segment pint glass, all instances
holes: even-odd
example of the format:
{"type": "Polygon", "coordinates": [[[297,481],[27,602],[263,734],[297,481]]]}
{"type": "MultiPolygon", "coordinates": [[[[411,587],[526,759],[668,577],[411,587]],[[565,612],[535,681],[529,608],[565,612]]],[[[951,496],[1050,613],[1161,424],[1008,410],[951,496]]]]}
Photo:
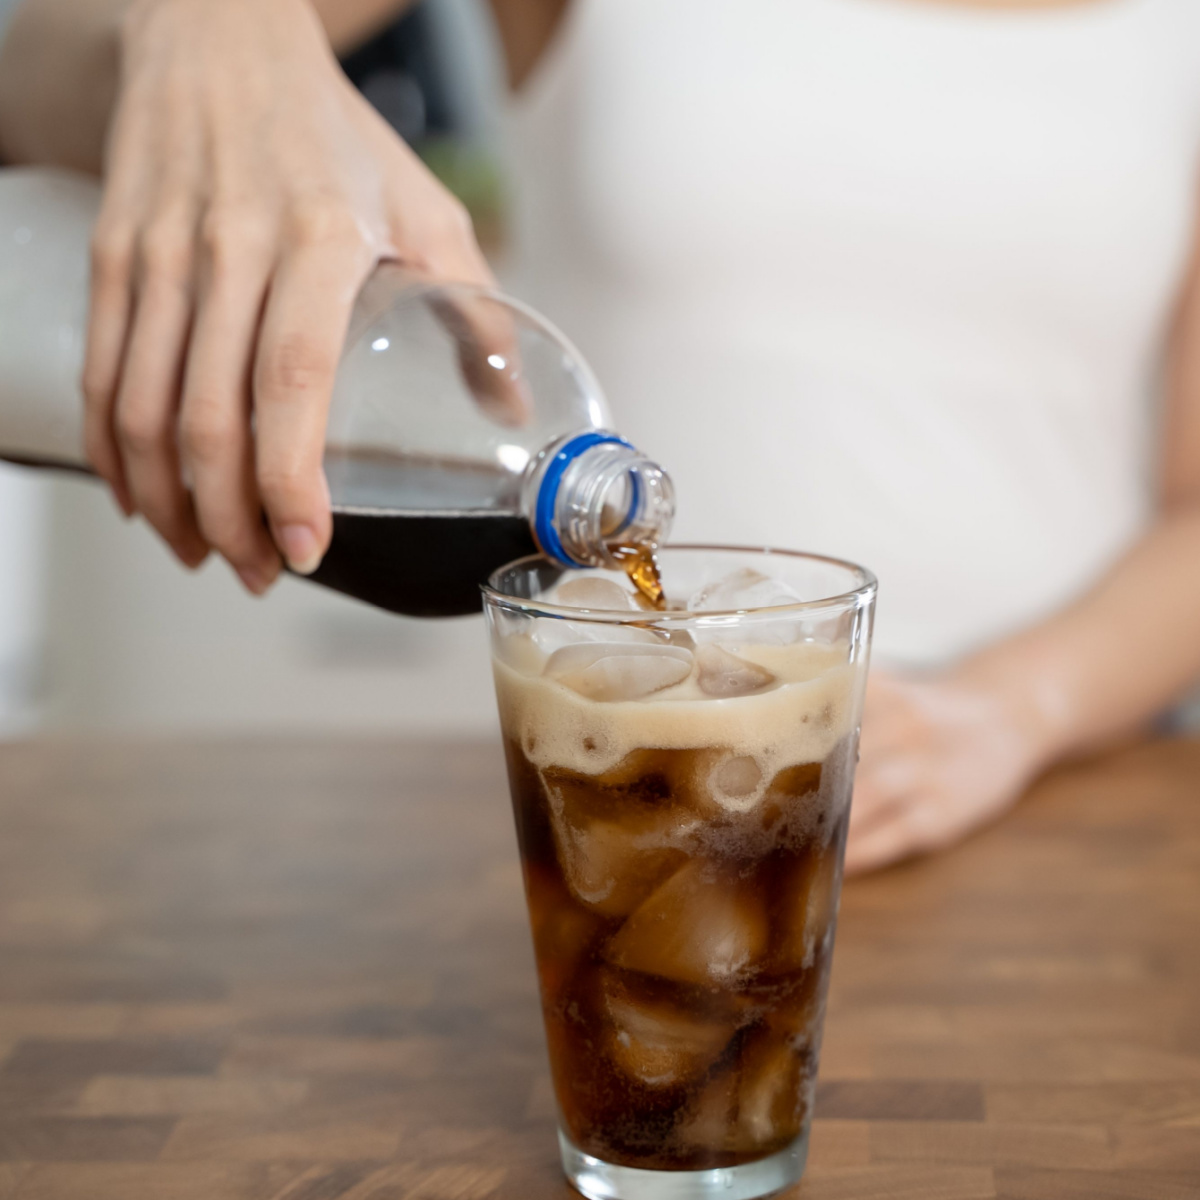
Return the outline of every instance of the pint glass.
{"type": "Polygon", "coordinates": [[[556,1097],[564,1169],[584,1195],[637,1200],[711,1196],[740,1200],[766,1195],[800,1178],[806,1154],[872,623],[876,581],[850,563],[789,552],[681,545],[661,552],[668,611],[642,609],[618,575],[566,571],[542,557],[525,558],[495,572],[485,593],[497,691],[556,1097]]]}

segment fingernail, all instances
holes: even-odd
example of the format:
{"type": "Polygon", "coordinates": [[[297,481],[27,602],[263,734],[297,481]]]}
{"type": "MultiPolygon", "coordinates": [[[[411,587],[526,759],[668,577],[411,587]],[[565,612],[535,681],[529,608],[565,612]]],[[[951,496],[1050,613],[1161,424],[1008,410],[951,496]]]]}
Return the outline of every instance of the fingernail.
{"type": "Polygon", "coordinates": [[[182,564],[189,570],[195,571],[207,560],[209,553],[208,546],[191,544],[178,547],[176,553],[182,564]]]}
{"type": "Polygon", "coordinates": [[[283,525],[279,530],[279,536],[284,554],[291,569],[298,574],[305,575],[311,574],[319,565],[322,557],[316,537],[310,527],[302,524],[283,525]]]}
{"type": "Polygon", "coordinates": [[[256,596],[260,596],[266,592],[270,586],[271,581],[262,571],[254,567],[236,568],[237,575],[247,589],[256,596]]]}

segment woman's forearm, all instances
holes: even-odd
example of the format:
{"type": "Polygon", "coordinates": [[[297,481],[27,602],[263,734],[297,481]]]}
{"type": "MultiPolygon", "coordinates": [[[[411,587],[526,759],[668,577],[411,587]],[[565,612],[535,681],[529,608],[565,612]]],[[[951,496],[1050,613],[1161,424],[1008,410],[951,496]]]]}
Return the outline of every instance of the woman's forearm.
{"type": "Polygon", "coordinates": [[[1181,697],[1200,677],[1200,507],[1189,507],[1167,514],[1097,586],[1066,610],[1043,623],[982,652],[963,665],[962,676],[1000,690],[1012,699],[1020,721],[1031,729],[1046,763],[1140,728],[1181,697]]]}
{"type": "MultiPolygon", "coordinates": [[[[108,125],[118,88],[120,28],[130,4],[147,0],[25,0],[19,6],[0,45],[0,160],[12,163],[50,163],[100,173],[108,125]]],[[[336,52],[351,49],[409,6],[413,0],[314,0],[314,6],[336,52]]]]}

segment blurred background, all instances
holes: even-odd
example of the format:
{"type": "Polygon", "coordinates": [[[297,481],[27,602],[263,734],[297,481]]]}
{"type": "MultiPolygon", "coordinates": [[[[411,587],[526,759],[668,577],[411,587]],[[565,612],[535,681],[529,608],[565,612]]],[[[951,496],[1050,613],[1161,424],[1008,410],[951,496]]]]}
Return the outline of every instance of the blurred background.
{"type": "MultiPolygon", "coordinates": [[[[193,577],[176,564],[144,524],[124,521],[101,487],[86,480],[35,473],[0,463],[0,738],[44,731],[254,732],[335,729],[455,734],[489,731],[495,720],[489,661],[481,617],[427,622],[395,617],[287,577],[262,601],[248,597],[222,562],[210,561],[193,577]]],[[[505,138],[502,122],[502,68],[486,5],[469,0],[426,0],[401,22],[348,58],[344,66],[363,92],[469,206],[482,239],[503,276],[513,274],[504,174],[505,138]]]]}
{"type": "MultiPolygon", "coordinates": [[[[392,616],[287,577],[262,601],[249,598],[220,561],[210,561],[194,578],[177,565],[143,523],[125,523],[101,487],[80,479],[34,474],[0,464],[0,738],[38,731],[194,733],[342,730],[458,735],[490,731],[495,726],[491,681],[481,618],[421,622],[392,616]]],[[[522,116],[507,105],[498,38],[484,0],[425,0],[403,19],[343,60],[351,79],[467,206],[504,287],[546,313],[576,339],[586,330],[602,342],[604,294],[599,273],[584,279],[553,265],[565,246],[590,245],[546,198],[563,185],[536,149],[564,136],[568,116],[535,95],[522,116]],[[537,222],[538,257],[522,255],[523,231],[537,222]]],[[[604,346],[581,340],[580,347],[609,389],[618,425],[642,446],[643,416],[656,388],[680,386],[676,371],[685,355],[664,353],[656,341],[623,376],[604,346]]],[[[863,558],[895,582],[912,544],[893,545],[890,563],[854,544],[854,531],[846,541],[808,547],[863,558]]],[[[1016,626],[1039,615],[1009,600],[1016,626]]],[[[701,449],[681,444],[680,460],[706,461],[701,449]]],[[[657,433],[643,447],[672,463],[657,433]]],[[[683,345],[691,345],[698,325],[681,323],[683,345]]],[[[661,320],[647,320],[654,338],[665,336],[661,320]]],[[[1195,702],[1181,722],[1195,722],[1200,710],[1195,702]]],[[[953,572],[953,556],[943,555],[942,568],[953,572]]]]}

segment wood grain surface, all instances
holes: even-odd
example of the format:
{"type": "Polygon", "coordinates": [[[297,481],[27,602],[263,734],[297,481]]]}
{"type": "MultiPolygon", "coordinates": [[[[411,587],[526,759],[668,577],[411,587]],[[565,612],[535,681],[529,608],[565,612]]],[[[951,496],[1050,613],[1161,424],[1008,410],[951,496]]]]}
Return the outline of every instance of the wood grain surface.
{"type": "MultiPolygon", "coordinates": [[[[511,821],[497,746],[334,741],[173,745],[45,743],[0,748],[0,1200],[518,1200],[574,1196],[558,1173],[550,1093],[511,821]]],[[[1004,823],[951,854],[850,884],[843,899],[810,1168],[796,1200],[1059,1200],[1200,1198],[1200,743],[1163,741],[1053,775],[1004,823]]]]}

